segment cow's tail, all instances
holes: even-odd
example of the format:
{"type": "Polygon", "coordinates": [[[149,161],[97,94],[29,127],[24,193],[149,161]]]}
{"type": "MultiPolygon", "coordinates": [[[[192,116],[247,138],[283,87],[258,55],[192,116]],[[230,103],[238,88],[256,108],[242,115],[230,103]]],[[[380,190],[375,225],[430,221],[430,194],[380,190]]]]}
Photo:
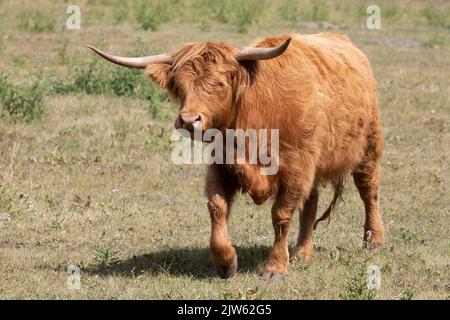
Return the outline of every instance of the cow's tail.
{"type": "Polygon", "coordinates": [[[314,225],[314,229],[316,229],[318,223],[324,220],[329,218],[332,213],[336,210],[337,206],[341,200],[342,199],[342,195],[344,190],[345,178],[344,176],[341,177],[337,179],[338,180],[333,181],[334,193],[333,199],[328,207],[319,219],[317,219],[314,225]]]}

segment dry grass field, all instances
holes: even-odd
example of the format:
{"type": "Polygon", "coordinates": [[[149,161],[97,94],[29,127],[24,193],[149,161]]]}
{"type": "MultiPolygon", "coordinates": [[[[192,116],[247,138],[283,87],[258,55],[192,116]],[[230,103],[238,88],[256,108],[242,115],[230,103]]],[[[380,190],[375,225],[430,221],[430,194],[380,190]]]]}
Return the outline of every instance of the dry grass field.
{"type": "MultiPolygon", "coordinates": [[[[82,0],[72,1],[81,7],[81,30],[64,29],[68,1],[45,1],[3,0],[0,4],[0,299],[334,299],[450,299],[450,130],[450,3],[446,1],[326,1],[314,0],[288,1],[234,1],[178,0],[156,1],[82,0]],[[385,149],[382,166],[381,208],[386,231],[386,246],[375,252],[362,250],[363,206],[350,178],[341,204],[329,222],[319,225],[315,234],[315,255],[312,265],[292,264],[286,280],[264,284],[259,278],[273,241],[269,202],[258,207],[242,194],[238,196],[229,224],[229,232],[239,258],[239,271],[233,279],[221,280],[216,276],[209,254],[210,221],[203,192],[204,165],[176,165],[170,162],[170,137],[177,108],[165,94],[148,83],[142,72],[120,68],[100,60],[84,47],[87,42],[118,54],[154,53],[173,50],[187,42],[212,40],[244,45],[261,36],[284,33],[316,33],[323,31],[344,33],[368,55],[376,74],[385,140],[385,149]],[[382,29],[368,31],[366,7],[373,2],[380,6],[382,29]],[[381,270],[381,290],[368,290],[366,286],[366,268],[376,264],[381,270]],[[69,290],[66,283],[68,265],[78,265],[82,271],[80,290],[69,290]]],[[[331,192],[326,188],[321,191],[320,212],[329,204],[331,192]]],[[[298,228],[298,217],[291,228],[290,245],[294,245],[298,228]]]]}

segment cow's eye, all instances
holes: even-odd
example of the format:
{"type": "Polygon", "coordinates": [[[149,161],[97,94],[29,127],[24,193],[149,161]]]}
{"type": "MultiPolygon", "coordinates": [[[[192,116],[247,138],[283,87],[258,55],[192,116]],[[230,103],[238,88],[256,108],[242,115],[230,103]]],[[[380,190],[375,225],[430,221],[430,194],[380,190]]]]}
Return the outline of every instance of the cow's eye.
{"type": "Polygon", "coordinates": [[[216,87],[220,89],[224,88],[225,87],[225,83],[221,81],[220,81],[216,83],[216,87]]]}
{"type": "Polygon", "coordinates": [[[181,98],[182,98],[183,94],[183,89],[178,86],[174,84],[172,87],[172,91],[176,97],[181,98]]]}

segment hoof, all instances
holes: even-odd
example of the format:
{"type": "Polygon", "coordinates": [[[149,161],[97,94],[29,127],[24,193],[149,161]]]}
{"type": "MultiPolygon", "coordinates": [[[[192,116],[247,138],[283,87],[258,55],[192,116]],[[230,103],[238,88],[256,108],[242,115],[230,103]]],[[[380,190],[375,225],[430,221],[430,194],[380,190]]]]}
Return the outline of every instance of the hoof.
{"type": "Polygon", "coordinates": [[[286,274],[272,271],[266,271],[261,275],[261,279],[264,281],[269,282],[283,280],[286,278],[286,274]]]}
{"type": "Polygon", "coordinates": [[[220,278],[225,279],[231,278],[232,277],[236,274],[238,265],[237,256],[235,253],[233,261],[230,265],[223,265],[215,266],[217,272],[220,278]]]}
{"type": "Polygon", "coordinates": [[[382,236],[380,237],[373,236],[372,232],[369,230],[364,234],[363,245],[363,249],[366,249],[372,251],[378,251],[376,250],[384,245],[384,240],[382,236]]]}
{"type": "Polygon", "coordinates": [[[299,251],[295,251],[289,261],[296,262],[294,261],[299,262],[306,265],[310,265],[312,263],[313,255],[311,254],[305,253],[304,251],[298,250],[299,251]]]}

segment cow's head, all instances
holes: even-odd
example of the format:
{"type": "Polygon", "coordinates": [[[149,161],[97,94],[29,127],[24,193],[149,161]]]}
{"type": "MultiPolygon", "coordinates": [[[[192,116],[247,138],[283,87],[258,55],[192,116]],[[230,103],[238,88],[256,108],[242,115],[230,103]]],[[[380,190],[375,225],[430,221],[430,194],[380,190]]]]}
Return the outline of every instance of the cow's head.
{"type": "Polygon", "coordinates": [[[218,129],[229,126],[233,120],[233,107],[252,80],[252,74],[256,65],[254,61],[274,58],[282,54],[289,45],[291,38],[287,38],[284,43],[277,47],[270,48],[252,47],[237,48],[223,44],[213,43],[198,43],[186,45],[175,53],[133,58],[114,56],[103,52],[91,46],[88,47],[107,60],[125,67],[145,69],[148,77],[162,88],[167,89],[169,93],[179,101],[181,105],[178,117],[175,122],[175,127],[191,130],[202,128],[203,131],[212,128],[218,129]]]}

